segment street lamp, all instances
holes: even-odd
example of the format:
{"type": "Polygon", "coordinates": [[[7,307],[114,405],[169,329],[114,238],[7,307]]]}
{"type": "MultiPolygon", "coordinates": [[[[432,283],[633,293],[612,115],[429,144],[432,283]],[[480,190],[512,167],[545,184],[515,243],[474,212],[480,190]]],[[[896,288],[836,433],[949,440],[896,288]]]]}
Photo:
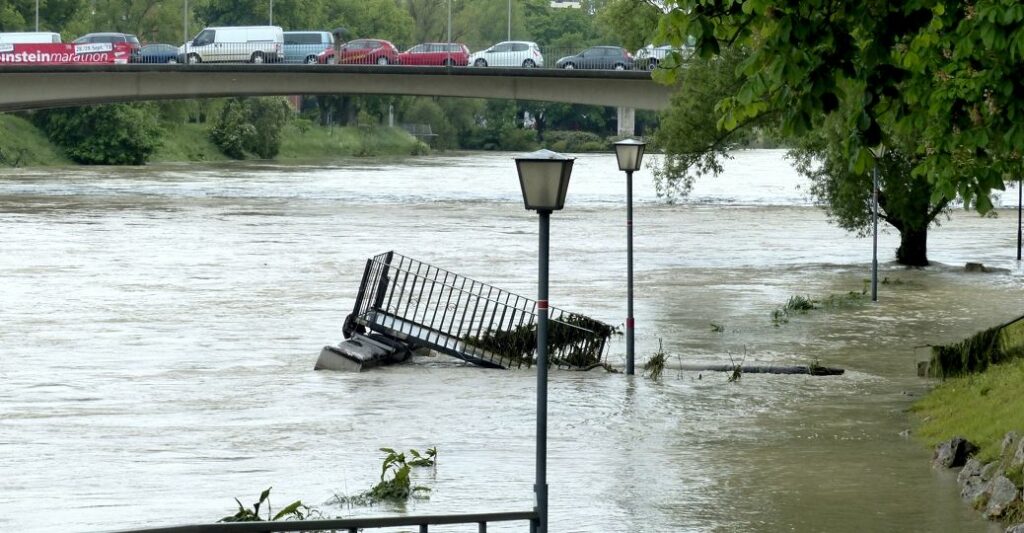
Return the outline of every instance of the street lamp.
{"type": "Polygon", "coordinates": [[[634,326],[633,303],[633,221],[632,198],[632,173],[640,169],[646,143],[635,139],[626,139],[615,143],[615,148],[619,169],[626,172],[627,194],[627,249],[628,279],[626,333],[626,375],[634,375],[634,326]]]}
{"type": "Polygon", "coordinates": [[[574,160],[549,150],[540,150],[521,157],[515,157],[525,208],[537,211],[540,217],[539,236],[539,258],[537,312],[537,406],[536,481],[534,486],[539,522],[538,533],[546,533],[548,521],[548,489],[546,479],[547,383],[548,324],[548,273],[549,219],[551,212],[563,208],[574,160]]]}
{"type": "Polygon", "coordinates": [[[508,0],[508,15],[507,40],[510,41],[511,39],[511,28],[512,6],[512,0],[508,0]]]}
{"type": "Polygon", "coordinates": [[[267,24],[273,26],[273,6],[274,2],[273,0],[269,0],[269,24],[267,24]]]}
{"type": "Polygon", "coordinates": [[[1019,263],[1022,259],[1021,248],[1022,250],[1022,205],[1024,198],[1024,180],[1018,180],[1018,224],[1017,247],[1017,260],[1019,263]]]}
{"type": "Polygon", "coordinates": [[[35,31],[39,33],[39,0],[36,0],[35,5],[35,31]]]}
{"type": "Polygon", "coordinates": [[[886,155],[886,148],[882,142],[877,145],[869,149],[875,159],[873,174],[872,199],[873,248],[872,268],[871,275],[871,298],[873,302],[877,302],[878,268],[877,251],[878,229],[878,202],[879,178],[878,161],[886,155]]]}

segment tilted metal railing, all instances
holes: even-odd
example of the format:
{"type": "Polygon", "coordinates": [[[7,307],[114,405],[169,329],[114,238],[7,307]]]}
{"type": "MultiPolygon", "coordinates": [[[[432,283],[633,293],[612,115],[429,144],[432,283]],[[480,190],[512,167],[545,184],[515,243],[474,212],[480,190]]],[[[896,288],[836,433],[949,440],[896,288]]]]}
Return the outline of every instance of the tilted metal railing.
{"type": "MultiPolygon", "coordinates": [[[[535,362],[537,301],[393,252],[385,252],[367,261],[352,315],[347,321],[348,335],[357,327],[363,327],[401,340],[416,346],[424,346],[482,366],[502,368],[530,367],[535,362]]],[[[602,363],[608,338],[616,330],[607,324],[576,313],[550,307],[549,356],[552,366],[583,368],[602,363]]]]}
{"type": "Polygon", "coordinates": [[[410,526],[417,526],[420,533],[428,533],[430,525],[477,524],[479,533],[486,533],[488,524],[499,522],[529,522],[529,533],[537,532],[539,520],[536,510],[524,512],[484,513],[470,514],[379,517],[271,522],[245,522],[202,524],[123,530],[108,533],[266,533],[289,532],[335,532],[356,533],[361,530],[410,526]]]}

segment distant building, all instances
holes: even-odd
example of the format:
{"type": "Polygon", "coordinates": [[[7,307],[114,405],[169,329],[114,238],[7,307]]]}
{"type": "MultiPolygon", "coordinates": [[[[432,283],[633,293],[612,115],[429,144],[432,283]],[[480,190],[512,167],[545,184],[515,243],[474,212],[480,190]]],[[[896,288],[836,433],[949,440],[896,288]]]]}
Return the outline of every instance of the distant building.
{"type": "Polygon", "coordinates": [[[582,6],[578,0],[551,0],[550,5],[553,8],[579,8],[582,6]]]}

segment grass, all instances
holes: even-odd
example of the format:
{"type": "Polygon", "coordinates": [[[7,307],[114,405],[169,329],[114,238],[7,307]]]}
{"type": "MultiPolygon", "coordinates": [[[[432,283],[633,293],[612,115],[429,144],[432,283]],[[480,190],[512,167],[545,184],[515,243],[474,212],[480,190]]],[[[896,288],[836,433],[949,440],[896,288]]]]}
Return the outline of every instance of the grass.
{"type": "Polygon", "coordinates": [[[288,124],[283,133],[281,150],[277,160],[328,160],[346,156],[411,155],[427,154],[429,148],[402,129],[373,126],[335,127],[321,127],[303,119],[297,119],[288,124]]]}
{"type": "Polygon", "coordinates": [[[1024,359],[991,366],[983,373],[948,379],[915,404],[912,409],[920,419],[919,426],[914,434],[928,446],[933,446],[940,442],[959,435],[980,446],[979,460],[986,462],[996,459],[1005,433],[1012,430],[1020,432],[1024,431],[1024,411],[1021,407],[1021,400],[1024,396],[1024,359]]]}
{"type": "Polygon", "coordinates": [[[184,124],[170,124],[166,123],[162,125],[164,133],[161,137],[161,144],[151,158],[153,162],[223,161],[228,159],[212,142],[209,137],[209,125],[192,123],[184,124]]]}
{"type": "Polygon", "coordinates": [[[17,115],[0,113],[0,167],[50,166],[65,165],[70,163],[59,148],[51,143],[44,134],[29,121],[17,115]]]}

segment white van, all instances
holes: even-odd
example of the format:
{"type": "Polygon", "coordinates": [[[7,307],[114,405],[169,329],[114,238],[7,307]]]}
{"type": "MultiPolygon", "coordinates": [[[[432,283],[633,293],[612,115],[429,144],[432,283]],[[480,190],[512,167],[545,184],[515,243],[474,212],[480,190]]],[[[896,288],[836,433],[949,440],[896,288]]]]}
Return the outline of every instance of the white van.
{"type": "Polygon", "coordinates": [[[52,32],[11,32],[7,33],[0,33],[0,44],[24,44],[28,43],[35,44],[58,44],[62,42],[60,34],[52,32]]]}
{"type": "Polygon", "coordinates": [[[179,48],[179,53],[183,55],[188,63],[219,62],[249,62],[253,63],[278,62],[283,58],[283,29],[278,26],[241,26],[239,27],[209,27],[198,33],[193,40],[179,48]]]}

